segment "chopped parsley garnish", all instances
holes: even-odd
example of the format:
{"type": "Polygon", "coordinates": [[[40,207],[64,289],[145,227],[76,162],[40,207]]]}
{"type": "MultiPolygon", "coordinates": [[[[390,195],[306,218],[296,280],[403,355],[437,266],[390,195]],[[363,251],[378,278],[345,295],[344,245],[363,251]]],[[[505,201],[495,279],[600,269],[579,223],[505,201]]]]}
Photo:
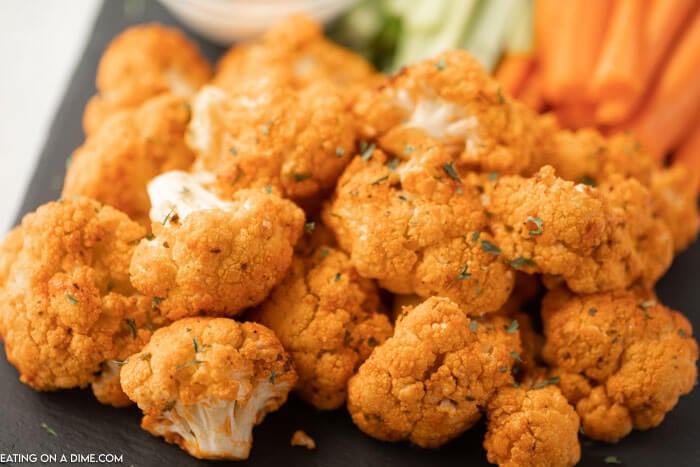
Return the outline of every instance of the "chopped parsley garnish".
{"type": "Polygon", "coordinates": [[[74,305],[78,303],[78,300],[70,294],[68,293],[65,294],[65,295],[68,301],[72,304],[74,304],[74,305]]]}
{"type": "Polygon", "coordinates": [[[653,319],[653,316],[651,315],[646,311],[644,311],[644,314],[643,312],[645,318],[650,320],[653,319]]]}
{"type": "Polygon", "coordinates": [[[408,201],[408,200],[405,196],[401,195],[398,195],[398,198],[403,201],[408,201]]]}
{"type": "Polygon", "coordinates": [[[194,359],[184,364],[178,365],[176,368],[176,370],[180,370],[194,365],[204,363],[204,361],[203,360],[199,360],[195,358],[194,359]]]}
{"type": "Polygon", "coordinates": [[[503,104],[505,103],[505,99],[503,94],[502,91],[501,87],[499,87],[498,90],[498,96],[499,104],[503,104]]]}
{"type": "Polygon", "coordinates": [[[233,155],[235,156],[238,155],[238,151],[235,147],[231,147],[230,149],[229,147],[229,152],[233,155]]]}
{"type": "Polygon", "coordinates": [[[583,175],[578,179],[578,183],[593,187],[597,187],[597,182],[589,176],[587,175],[583,175]]]}
{"type": "Polygon", "coordinates": [[[164,299],[164,298],[155,296],[157,297],[153,297],[151,304],[152,308],[156,308],[164,299]]]}
{"type": "Polygon", "coordinates": [[[270,383],[274,385],[275,383],[276,385],[276,372],[275,370],[271,370],[271,373],[269,379],[270,383]]]}
{"type": "Polygon", "coordinates": [[[412,146],[407,146],[404,148],[404,152],[405,154],[409,154],[417,150],[416,149],[416,148],[412,146]]]}
{"type": "Polygon", "coordinates": [[[510,354],[511,357],[515,360],[520,363],[524,363],[522,359],[518,353],[514,351],[511,351],[510,354]]]}
{"type": "Polygon", "coordinates": [[[323,259],[324,258],[330,253],[330,250],[327,248],[323,248],[320,253],[319,256],[319,258],[323,259]]]}
{"type": "Polygon", "coordinates": [[[478,231],[474,231],[476,232],[473,232],[471,237],[472,241],[472,242],[476,242],[479,238],[480,236],[480,232],[478,231]]]}
{"type": "Polygon", "coordinates": [[[239,171],[236,176],[234,180],[231,182],[231,186],[235,185],[244,175],[243,171],[239,171]]]}
{"type": "Polygon", "coordinates": [[[508,367],[506,366],[502,367],[500,367],[499,370],[501,373],[506,373],[508,371],[508,367]]]}
{"type": "Polygon", "coordinates": [[[475,296],[479,296],[479,292],[480,293],[478,284],[479,283],[475,284],[475,296]]]}
{"type": "Polygon", "coordinates": [[[471,278],[472,274],[468,272],[468,265],[465,264],[464,266],[457,277],[457,280],[463,280],[471,278]]]}
{"type": "Polygon", "coordinates": [[[267,193],[270,194],[272,193],[272,189],[271,185],[265,185],[264,188],[267,193]]]}
{"type": "Polygon", "coordinates": [[[201,348],[196,338],[192,338],[193,345],[195,352],[196,353],[200,353],[198,352],[203,351],[202,346],[201,348]]]}
{"type": "Polygon", "coordinates": [[[638,305],[639,308],[646,311],[647,310],[650,308],[654,307],[656,305],[656,301],[654,300],[648,300],[644,301],[639,304],[638,305]]]}
{"type": "Polygon", "coordinates": [[[515,268],[524,267],[535,267],[536,263],[531,259],[523,257],[519,257],[509,262],[510,265],[515,268]]]}
{"type": "Polygon", "coordinates": [[[367,341],[367,345],[371,347],[375,347],[380,344],[379,343],[373,336],[369,337],[367,341]]]}
{"type": "Polygon", "coordinates": [[[555,385],[559,383],[559,378],[558,376],[554,376],[554,377],[546,379],[540,382],[531,385],[529,389],[541,389],[549,385],[555,385]]]}
{"type": "Polygon", "coordinates": [[[152,241],[155,237],[156,236],[152,233],[148,233],[145,238],[150,241],[151,239],[152,241]]]}
{"type": "Polygon", "coordinates": [[[537,229],[538,230],[531,230],[527,233],[532,236],[538,236],[542,234],[543,230],[542,226],[543,222],[541,218],[529,216],[526,218],[526,222],[530,222],[535,224],[537,229]]]}
{"type": "Polygon", "coordinates": [[[269,135],[270,129],[268,125],[262,125],[260,128],[262,133],[265,135],[269,135]]]}
{"type": "Polygon", "coordinates": [[[511,334],[517,332],[519,327],[519,324],[517,320],[512,320],[509,326],[505,327],[506,332],[511,334]]]}
{"type": "Polygon", "coordinates": [[[308,179],[311,178],[311,174],[307,173],[298,173],[294,172],[296,173],[292,173],[292,177],[296,180],[294,181],[300,182],[308,179]]]}
{"type": "Polygon", "coordinates": [[[471,321],[469,325],[470,330],[474,332],[474,333],[478,333],[478,326],[476,322],[475,321],[471,321]]]}
{"type": "Polygon", "coordinates": [[[387,180],[388,180],[389,177],[388,176],[384,176],[380,178],[372,182],[371,181],[371,185],[376,185],[381,183],[387,180]]]}
{"type": "Polygon", "coordinates": [[[393,172],[394,172],[396,168],[399,164],[400,163],[400,159],[398,158],[393,158],[393,159],[386,164],[386,165],[392,173],[393,172]]]}
{"type": "Polygon", "coordinates": [[[684,329],[678,328],[677,332],[679,336],[684,337],[684,338],[687,337],[687,333],[683,330],[684,329]]]}
{"type": "Polygon", "coordinates": [[[183,186],[180,191],[180,193],[182,196],[186,196],[190,194],[191,192],[192,191],[188,188],[189,187],[183,186]]]}
{"type": "Polygon", "coordinates": [[[483,251],[494,254],[495,255],[500,255],[501,251],[497,246],[490,242],[486,240],[482,240],[481,242],[481,246],[483,250],[483,251]]]}
{"type": "Polygon", "coordinates": [[[604,460],[605,464],[618,465],[622,465],[622,461],[616,456],[608,456],[604,458],[604,460]]]}
{"type": "Polygon", "coordinates": [[[49,434],[55,437],[58,437],[58,435],[56,431],[49,426],[48,425],[47,423],[43,422],[42,422],[40,426],[49,434]]]}
{"type": "Polygon", "coordinates": [[[305,232],[310,234],[311,233],[315,230],[316,225],[315,222],[311,221],[304,224],[304,230],[305,232]]]}
{"type": "Polygon", "coordinates": [[[453,162],[448,163],[443,163],[442,166],[443,170],[453,179],[459,183],[463,183],[461,179],[457,173],[454,167],[453,162]]]}
{"type": "Polygon", "coordinates": [[[344,149],[342,147],[338,147],[335,152],[336,156],[339,158],[343,157],[344,153],[344,149]]]}
{"type": "Polygon", "coordinates": [[[437,70],[442,71],[446,68],[446,64],[444,59],[440,59],[439,61],[434,64],[436,65],[434,65],[437,70]]]}
{"type": "Polygon", "coordinates": [[[129,328],[131,335],[133,339],[136,339],[137,335],[137,329],[136,324],[134,319],[127,318],[126,320],[125,318],[126,323],[129,328]]]}
{"type": "Polygon", "coordinates": [[[334,282],[338,282],[340,280],[341,276],[341,274],[340,273],[336,273],[334,278],[334,282]]]}
{"type": "Polygon", "coordinates": [[[161,224],[165,226],[170,219],[173,213],[174,213],[175,207],[172,207],[168,213],[166,215],[161,224]]]}
{"type": "Polygon", "coordinates": [[[490,172],[488,176],[488,180],[493,182],[494,181],[498,179],[499,173],[495,171],[494,172],[490,172]]]}
{"type": "Polygon", "coordinates": [[[370,160],[376,147],[375,144],[371,144],[363,149],[361,145],[362,154],[361,157],[362,161],[366,161],[370,160]]]}

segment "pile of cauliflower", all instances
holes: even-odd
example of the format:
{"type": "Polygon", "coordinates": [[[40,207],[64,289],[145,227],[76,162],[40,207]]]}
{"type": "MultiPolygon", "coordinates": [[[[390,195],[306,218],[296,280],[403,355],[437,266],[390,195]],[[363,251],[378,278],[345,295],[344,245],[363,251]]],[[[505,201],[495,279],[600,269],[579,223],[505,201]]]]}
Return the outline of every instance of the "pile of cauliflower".
{"type": "Polygon", "coordinates": [[[99,402],[119,407],[136,403],[143,413],[142,428],[202,459],[246,459],[250,453],[253,427],[284,404],[291,391],[318,410],[346,408],[357,427],[371,437],[435,448],[456,438],[485,417],[487,428],[484,444],[489,462],[504,466],[572,466],[581,458],[579,435],[614,443],[634,430],[656,427],[696,382],[698,347],[687,318],[657,301],[653,286],[698,233],[698,212],[691,182],[682,167],[662,167],[645,154],[631,134],[606,137],[593,130],[567,131],[510,98],[467,52],[450,50],[386,78],[360,58],[326,40],[319,26],[302,17],[292,17],[255,42],[234,46],[213,71],[194,45],[178,31],[153,24],[128,29],[112,42],[99,64],[96,94],[83,115],[87,140],[73,155],[61,198],[32,212],[0,243],[0,332],[7,356],[24,383],[41,392],[90,386],[99,402]]]}

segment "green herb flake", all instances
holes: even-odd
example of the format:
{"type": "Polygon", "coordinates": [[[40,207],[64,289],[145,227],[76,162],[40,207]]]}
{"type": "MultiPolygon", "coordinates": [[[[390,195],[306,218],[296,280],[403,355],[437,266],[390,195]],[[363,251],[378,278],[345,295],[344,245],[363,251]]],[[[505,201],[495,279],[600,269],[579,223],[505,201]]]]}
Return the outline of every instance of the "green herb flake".
{"type": "Polygon", "coordinates": [[[657,304],[655,300],[647,300],[638,304],[638,309],[639,308],[646,311],[647,310],[653,307],[657,304]]]}
{"type": "Polygon", "coordinates": [[[475,321],[471,321],[469,324],[469,326],[470,330],[476,334],[477,332],[478,334],[478,326],[476,322],[475,321]]]}
{"type": "Polygon", "coordinates": [[[506,373],[508,371],[508,367],[506,366],[499,368],[499,371],[502,373],[506,373]]]}
{"type": "Polygon", "coordinates": [[[445,69],[446,67],[446,63],[444,59],[440,59],[439,61],[434,64],[435,68],[440,71],[446,70],[445,69]]]}
{"type": "Polygon", "coordinates": [[[375,339],[373,336],[369,337],[367,341],[367,345],[371,347],[375,347],[380,344],[379,343],[376,338],[375,339]]]}
{"type": "Polygon", "coordinates": [[[269,135],[270,129],[268,125],[262,125],[260,128],[261,132],[265,135],[269,135]]]}
{"type": "Polygon", "coordinates": [[[583,175],[578,179],[578,183],[593,187],[597,187],[597,182],[589,176],[587,175],[583,175]]]}
{"type": "Polygon", "coordinates": [[[190,193],[191,195],[191,191],[188,187],[184,186],[183,186],[180,191],[180,195],[183,196],[188,196],[190,193]]]}
{"type": "Polygon", "coordinates": [[[472,275],[472,274],[468,272],[468,265],[465,264],[457,277],[457,280],[463,280],[470,279],[472,275]]]}
{"type": "Polygon", "coordinates": [[[683,338],[687,337],[687,333],[683,330],[684,329],[678,328],[677,332],[679,336],[683,337],[683,338]]]}
{"type": "Polygon", "coordinates": [[[400,163],[400,159],[398,158],[393,158],[393,159],[386,164],[386,165],[392,173],[393,172],[394,172],[396,168],[399,164],[400,163]]]}
{"type": "Polygon", "coordinates": [[[505,98],[502,91],[502,89],[499,85],[498,92],[498,98],[499,104],[504,104],[505,102],[505,98]]]}
{"type": "Polygon", "coordinates": [[[230,147],[228,151],[233,155],[235,156],[238,155],[238,150],[234,147],[230,147]]]}
{"type": "Polygon", "coordinates": [[[131,335],[133,339],[136,339],[137,335],[137,327],[134,319],[128,318],[125,320],[127,325],[129,328],[131,335]]]}
{"type": "Polygon", "coordinates": [[[646,311],[643,312],[645,318],[650,320],[653,319],[653,316],[646,311]]]}
{"type": "Polygon", "coordinates": [[[488,176],[488,180],[492,182],[497,180],[499,176],[499,173],[495,171],[494,172],[490,172],[488,176]]]}
{"type": "Polygon", "coordinates": [[[271,185],[266,185],[265,184],[264,189],[268,194],[271,194],[272,193],[272,189],[271,185]]]}
{"type": "Polygon", "coordinates": [[[511,357],[515,360],[520,363],[524,363],[522,359],[518,353],[514,351],[511,351],[510,354],[511,357]]]}
{"type": "Polygon", "coordinates": [[[184,364],[178,365],[175,370],[181,370],[188,367],[199,364],[204,363],[204,362],[205,361],[194,358],[194,359],[184,364]]]}
{"type": "Polygon", "coordinates": [[[597,309],[595,307],[591,307],[590,309],[589,307],[588,313],[590,316],[594,316],[597,312],[597,309]]]}
{"type": "Polygon", "coordinates": [[[334,282],[338,282],[340,280],[341,276],[341,274],[340,273],[336,273],[334,277],[334,282]]]}
{"type": "Polygon", "coordinates": [[[412,146],[406,146],[404,149],[404,153],[407,154],[408,154],[412,153],[416,151],[416,148],[412,146]]]}
{"type": "Polygon", "coordinates": [[[622,465],[622,461],[616,456],[608,456],[603,459],[603,460],[605,464],[614,465],[622,465]]]}
{"type": "Polygon", "coordinates": [[[480,236],[480,232],[478,231],[474,231],[476,232],[473,232],[471,237],[472,241],[473,242],[479,241],[478,240],[480,236]]]}
{"type": "Polygon", "coordinates": [[[56,431],[50,427],[47,423],[43,422],[42,422],[40,426],[43,429],[49,434],[52,436],[57,437],[58,437],[58,435],[56,431]]]}
{"type": "Polygon", "coordinates": [[[344,150],[342,147],[338,147],[335,152],[335,153],[338,158],[342,158],[344,154],[344,150]]]}
{"type": "Polygon", "coordinates": [[[243,171],[238,171],[238,172],[235,178],[231,183],[231,186],[233,186],[237,184],[244,175],[243,171]]]}
{"type": "Polygon", "coordinates": [[[300,182],[308,179],[311,178],[311,174],[307,173],[298,173],[294,172],[296,173],[292,173],[292,176],[296,182],[300,182]]]}
{"type": "Polygon", "coordinates": [[[512,334],[518,331],[519,327],[519,324],[517,320],[513,320],[507,327],[505,327],[506,332],[512,334]]]}
{"type": "Polygon", "coordinates": [[[549,385],[555,385],[559,383],[559,378],[558,376],[554,376],[554,377],[546,379],[540,382],[531,385],[529,389],[541,389],[549,385]]]}
{"type": "Polygon", "coordinates": [[[388,176],[384,176],[372,182],[371,183],[370,185],[377,185],[387,180],[388,180],[389,177],[388,176]]]}
{"type": "Polygon", "coordinates": [[[501,251],[497,246],[490,242],[486,240],[482,240],[481,243],[482,250],[486,252],[491,253],[495,255],[500,255],[501,251]]]}
{"type": "Polygon", "coordinates": [[[527,216],[526,221],[527,222],[535,223],[537,230],[531,230],[527,233],[532,236],[538,236],[542,234],[543,230],[543,220],[537,217],[527,216]]]}
{"type": "Polygon", "coordinates": [[[408,200],[405,196],[401,195],[398,195],[398,198],[403,201],[408,201],[408,200]]]}
{"type": "Polygon", "coordinates": [[[510,387],[517,388],[515,389],[520,388],[520,384],[517,382],[513,382],[510,387]]]}
{"type": "Polygon", "coordinates": [[[165,226],[170,219],[174,212],[175,208],[176,207],[172,207],[168,213],[166,215],[162,222],[162,225],[165,226]]]}
{"type": "Polygon", "coordinates": [[[304,229],[305,233],[309,234],[313,232],[314,231],[316,226],[315,222],[311,221],[304,224],[304,229]]]}
{"type": "Polygon", "coordinates": [[[277,375],[275,370],[271,370],[271,373],[269,379],[270,383],[274,385],[275,383],[276,385],[276,377],[277,375]]]}
{"type": "Polygon", "coordinates": [[[155,296],[157,297],[153,297],[151,304],[152,308],[156,308],[164,299],[164,298],[155,296]]]}
{"type": "Polygon", "coordinates": [[[376,147],[375,144],[371,144],[364,149],[363,150],[361,146],[362,151],[361,160],[366,162],[370,160],[376,147]]]}
{"type": "Polygon", "coordinates": [[[330,252],[331,251],[327,248],[323,248],[320,253],[319,256],[320,259],[322,259],[326,257],[330,252]]]}
{"type": "Polygon", "coordinates": [[[203,350],[202,349],[199,344],[196,338],[192,338],[193,345],[195,353],[198,353],[203,350]]]}
{"type": "Polygon", "coordinates": [[[442,167],[446,174],[456,181],[461,184],[462,182],[454,167],[453,162],[448,163],[444,163],[443,162],[442,167]]]}
{"type": "Polygon", "coordinates": [[[70,294],[68,293],[65,294],[65,295],[68,301],[72,304],[78,304],[78,300],[70,294]]]}
{"type": "Polygon", "coordinates": [[[523,257],[519,257],[515,259],[509,262],[509,263],[513,268],[528,267],[535,267],[536,263],[531,259],[523,257]]]}

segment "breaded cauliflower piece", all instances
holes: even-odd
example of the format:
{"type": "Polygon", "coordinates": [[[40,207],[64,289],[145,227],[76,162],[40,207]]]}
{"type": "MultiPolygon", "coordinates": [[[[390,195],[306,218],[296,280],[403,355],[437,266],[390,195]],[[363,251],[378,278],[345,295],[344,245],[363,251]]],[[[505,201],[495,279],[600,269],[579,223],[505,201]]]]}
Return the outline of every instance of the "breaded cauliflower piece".
{"type": "Polygon", "coordinates": [[[671,233],[675,252],[679,253],[686,248],[696,239],[700,225],[700,215],[698,211],[696,194],[691,176],[685,167],[680,164],[676,164],[667,169],[654,171],[651,177],[650,191],[653,197],[655,214],[665,222],[671,233]]]}
{"type": "Polygon", "coordinates": [[[142,428],[156,436],[162,436],[167,442],[176,444],[191,455],[201,459],[247,459],[251,448],[253,426],[262,422],[266,414],[276,410],[284,404],[297,379],[291,360],[272,331],[256,323],[239,323],[231,319],[199,317],[183,319],[156,331],[151,340],[139,353],[132,355],[122,367],[120,375],[123,389],[143,412],[142,428]]]}
{"type": "Polygon", "coordinates": [[[117,113],[106,121],[99,129],[89,136],[84,145],[75,151],[64,182],[63,197],[75,194],[85,196],[119,209],[148,227],[150,204],[146,187],[152,178],[166,171],[188,169],[194,160],[194,155],[184,142],[184,134],[190,118],[190,107],[186,99],[170,94],[166,94],[150,100],[137,109],[117,113]]]}
{"type": "Polygon", "coordinates": [[[504,329],[509,322],[506,318],[495,316],[480,321],[470,320],[456,304],[445,298],[433,297],[403,314],[395,326],[394,335],[375,349],[348,383],[348,409],[355,424],[368,435],[386,441],[409,440],[420,447],[437,447],[458,436],[476,423],[496,390],[514,381],[510,371],[519,358],[520,344],[518,333],[508,333],[504,329]]]}
{"type": "Polygon", "coordinates": [[[381,304],[378,290],[372,281],[361,278],[351,264],[346,254],[339,250],[323,246],[307,256],[296,255],[286,278],[272,292],[267,300],[249,317],[273,330],[292,357],[299,376],[296,391],[302,399],[322,410],[337,409],[345,403],[347,381],[367,358],[375,347],[383,343],[393,332],[392,326],[381,304]]]}
{"type": "Polygon", "coordinates": [[[355,136],[352,118],[344,109],[344,99],[329,85],[320,83],[294,93],[288,88],[260,86],[257,92],[231,96],[218,88],[207,86],[198,93],[193,104],[193,117],[188,130],[187,141],[197,155],[195,169],[213,172],[216,176],[215,188],[219,196],[229,200],[240,189],[270,185],[280,190],[283,196],[296,200],[314,199],[330,191],[354,152],[355,136]]]}
{"type": "MultiPolygon", "coordinates": [[[[15,257],[7,269],[4,288],[3,325],[5,348],[8,360],[18,369],[21,381],[37,390],[45,391],[85,386],[95,381],[104,362],[119,358],[126,347],[137,348],[144,344],[152,334],[140,318],[150,306],[150,298],[138,296],[129,281],[128,266],[136,244],[146,233],[145,229],[117,210],[85,198],[76,197],[46,204],[24,217],[21,226],[11,234],[3,245],[14,244],[10,251],[15,257]]],[[[103,402],[111,402],[106,396],[103,402]]]]}
{"type": "Polygon", "coordinates": [[[578,437],[580,418],[556,385],[548,385],[544,387],[531,389],[504,387],[490,400],[487,411],[488,423],[484,444],[489,462],[504,467],[536,466],[541,467],[572,467],[580,461],[581,451],[578,437]]]}
{"type": "MultiPolygon", "coordinates": [[[[23,234],[21,226],[17,226],[7,233],[0,243],[0,300],[4,303],[8,303],[4,296],[5,292],[5,286],[13,264],[21,250],[23,245],[23,234]]],[[[6,307],[0,307],[0,340],[2,340],[4,335],[4,317],[6,313],[6,307]]]]}
{"type": "Polygon", "coordinates": [[[353,108],[358,120],[362,137],[373,139],[378,138],[381,146],[383,139],[393,140],[390,133],[408,128],[420,129],[428,136],[443,143],[458,163],[472,169],[505,173],[522,173],[530,166],[539,140],[539,129],[534,112],[503,94],[497,81],[487,73],[479,62],[466,51],[455,50],[442,53],[434,58],[408,66],[392,77],[382,87],[362,93],[353,108]]]}
{"type": "Polygon", "coordinates": [[[489,220],[496,242],[511,266],[529,273],[541,273],[551,275],[545,282],[550,288],[561,279],[573,290],[580,293],[592,293],[624,288],[636,282],[651,287],[669,267],[673,256],[673,247],[670,233],[664,223],[653,216],[651,198],[648,191],[634,179],[613,178],[596,188],[563,180],[555,176],[553,167],[545,166],[534,177],[526,179],[516,176],[500,177],[488,198],[486,209],[492,214],[489,220]]]}
{"type": "Polygon", "coordinates": [[[564,393],[570,398],[582,420],[585,436],[612,443],[627,435],[633,428],[643,430],[659,425],[681,396],[690,392],[696,382],[697,372],[698,345],[692,334],[691,324],[682,314],[664,307],[650,293],[638,294],[631,291],[618,291],[602,294],[578,296],[563,290],[550,291],[543,300],[542,316],[546,341],[543,350],[543,356],[547,363],[565,372],[582,375],[583,379],[570,377],[564,393]]]}
{"type": "Polygon", "coordinates": [[[266,75],[270,74],[280,81],[297,88],[303,88],[320,81],[324,81],[348,90],[351,94],[362,86],[368,86],[379,82],[382,78],[367,61],[353,52],[338,45],[324,37],[321,26],[306,16],[298,15],[289,17],[266,32],[258,42],[236,45],[225,54],[218,63],[213,83],[231,92],[239,89],[241,81],[261,79],[261,70],[265,70],[266,75]]]}
{"type": "Polygon", "coordinates": [[[138,107],[147,100],[160,94],[167,93],[188,97],[211,78],[211,67],[200,53],[196,45],[177,29],[152,23],[132,27],[123,32],[112,41],[102,56],[98,67],[96,84],[98,92],[88,103],[83,116],[83,127],[87,136],[97,130],[110,116],[119,111],[138,107]]]}
{"type": "Polygon", "coordinates": [[[366,149],[361,157],[356,157],[340,179],[334,197],[325,207],[322,216],[325,223],[334,230],[340,246],[350,254],[353,265],[363,277],[378,279],[382,287],[396,294],[416,294],[425,298],[436,295],[447,297],[459,304],[470,316],[496,311],[505,303],[512,289],[514,273],[504,262],[491,236],[485,231],[486,219],[475,187],[466,182],[438,142],[413,148],[409,161],[404,162],[397,158],[390,160],[382,151],[366,149]]]}
{"type": "Polygon", "coordinates": [[[285,200],[266,190],[242,190],[233,197],[233,201],[224,201],[204,189],[193,175],[183,172],[169,172],[156,178],[147,186],[152,204],[153,238],[144,240],[137,246],[130,268],[130,277],[135,288],[144,294],[156,297],[157,307],[162,315],[172,320],[200,314],[235,316],[246,308],[261,303],[272,288],[283,279],[292,259],[294,245],[303,232],[304,212],[290,201],[285,200]]]}

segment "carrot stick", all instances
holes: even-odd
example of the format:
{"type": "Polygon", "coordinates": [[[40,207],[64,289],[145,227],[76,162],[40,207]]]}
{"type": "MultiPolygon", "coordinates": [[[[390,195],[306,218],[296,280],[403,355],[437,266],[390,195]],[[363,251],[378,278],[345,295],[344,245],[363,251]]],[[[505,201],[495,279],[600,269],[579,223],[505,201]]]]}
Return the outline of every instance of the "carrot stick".
{"type": "Polygon", "coordinates": [[[507,94],[511,96],[516,97],[524,86],[527,78],[533,70],[535,65],[535,60],[533,55],[529,53],[507,53],[504,57],[496,70],[495,77],[507,94]]]}
{"type": "Polygon", "coordinates": [[[518,99],[532,109],[540,113],[545,107],[542,92],[542,79],[541,70],[537,65],[524,83],[517,97],[518,99]]]}
{"type": "Polygon", "coordinates": [[[659,159],[679,144],[684,134],[687,134],[695,123],[694,118],[700,108],[700,79],[698,79],[697,54],[700,47],[700,12],[695,14],[668,60],[663,73],[640,113],[631,121],[631,125],[646,150],[659,159]]]}
{"type": "Polygon", "coordinates": [[[628,120],[643,102],[646,92],[658,75],[663,72],[662,65],[669,54],[674,43],[682,33],[685,25],[692,17],[692,11],[696,11],[700,6],[700,0],[649,0],[644,16],[643,49],[645,65],[643,69],[638,70],[639,79],[643,90],[624,102],[620,102],[614,105],[610,104],[613,109],[599,111],[612,114],[607,122],[618,121],[628,120]]]}
{"type": "MultiPolygon", "coordinates": [[[[688,137],[681,145],[674,155],[672,160],[685,166],[689,173],[696,193],[700,193],[700,126],[696,122],[696,126],[688,137]]],[[[700,119],[700,113],[696,116],[700,119]]]]}
{"type": "Polygon", "coordinates": [[[595,126],[595,105],[590,102],[580,100],[566,103],[557,107],[554,111],[555,114],[562,127],[576,129],[595,126]]]}
{"type": "Polygon", "coordinates": [[[546,1],[540,6],[542,0],[538,0],[536,7],[536,30],[537,44],[545,44],[542,57],[544,80],[544,95],[547,100],[558,103],[584,93],[598,58],[608,19],[611,2],[607,0],[588,0],[546,1]]]}

